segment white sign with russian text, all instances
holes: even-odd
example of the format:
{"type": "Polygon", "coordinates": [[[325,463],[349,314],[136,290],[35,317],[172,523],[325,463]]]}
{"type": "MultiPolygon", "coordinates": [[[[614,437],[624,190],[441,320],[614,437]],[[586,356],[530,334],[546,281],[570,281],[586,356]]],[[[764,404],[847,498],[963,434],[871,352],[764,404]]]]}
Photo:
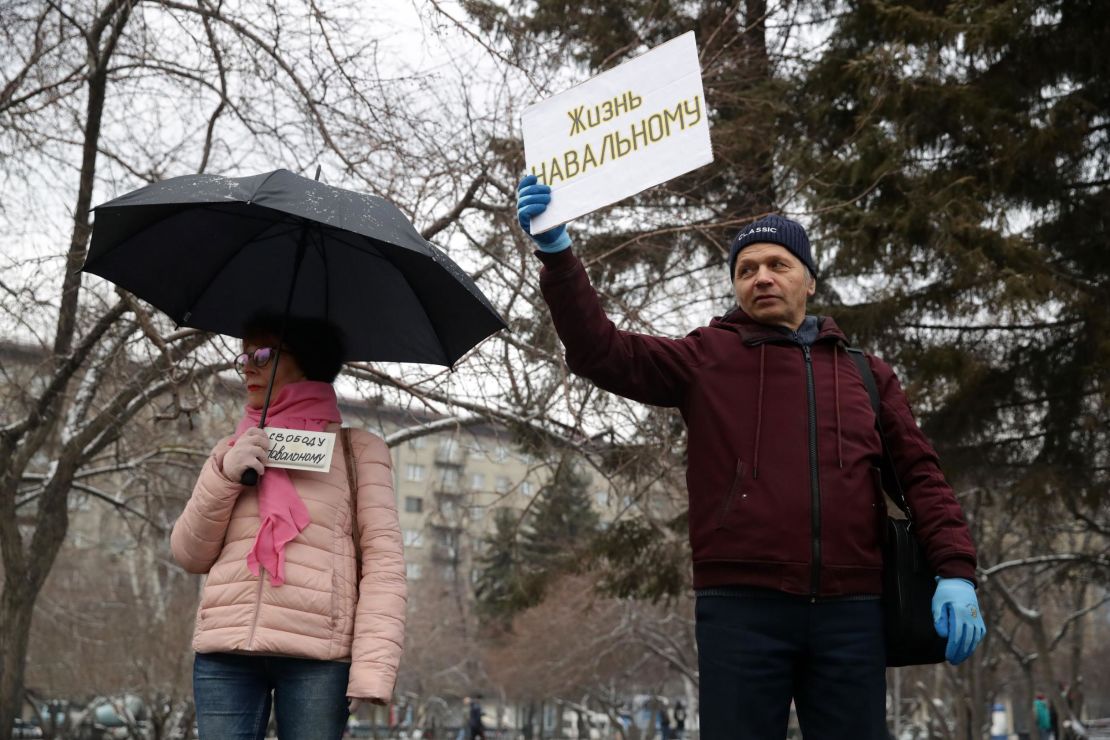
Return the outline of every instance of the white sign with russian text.
{"type": "Polygon", "coordinates": [[[330,470],[336,434],[331,432],[264,427],[264,430],[270,441],[270,446],[267,452],[266,466],[319,472],[326,472],[330,470]]]}
{"type": "Polygon", "coordinates": [[[532,234],[540,233],[714,161],[695,38],[691,31],[570,89],[525,109],[521,120],[527,170],[552,188],[553,200],[546,211],[531,220],[532,234]]]}

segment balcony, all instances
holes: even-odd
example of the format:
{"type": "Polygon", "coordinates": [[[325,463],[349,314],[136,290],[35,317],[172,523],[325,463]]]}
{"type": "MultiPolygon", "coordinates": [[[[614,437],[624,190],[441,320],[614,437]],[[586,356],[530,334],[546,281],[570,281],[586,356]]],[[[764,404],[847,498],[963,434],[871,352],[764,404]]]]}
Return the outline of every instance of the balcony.
{"type": "Polygon", "coordinates": [[[465,492],[461,483],[457,480],[441,480],[435,484],[435,495],[444,497],[460,498],[465,492]]]}
{"type": "Polygon", "coordinates": [[[426,521],[428,525],[444,530],[458,531],[463,529],[464,521],[463,508],[460,506],[453,506],[449,504],[440,503],[431,510],[426,521]]]}
{"type": "Polygon", "coordinates": [[[465,464],[466,456],[465,451],[459,444],[442,444],[438,446],[435,455],[435,461],[437,465],[460,467],[465,464]]]}

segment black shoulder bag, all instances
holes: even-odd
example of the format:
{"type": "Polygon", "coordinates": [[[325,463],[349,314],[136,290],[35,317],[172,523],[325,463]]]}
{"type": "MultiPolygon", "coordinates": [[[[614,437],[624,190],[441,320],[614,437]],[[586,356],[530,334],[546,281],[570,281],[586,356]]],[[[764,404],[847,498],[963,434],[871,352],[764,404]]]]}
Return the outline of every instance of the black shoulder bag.
{"type": "Polygon", "coordinates": [[[882,546],[883,562],[883,604],[886,653],[886,665],[891,667],[939,663],[945,660],[946,640],[937,635],[932,621],[931,602],[936,587],[935,572],[928,563],[923,548],[914,533],[913,518],[908,506],[887,445],[880,418],[880,399],[878,389],[867,359],[860,348],[847,347],[848,354],[857,367],[869,394],[882,447],[881,459],[879,468],[883,491],[903,514],[905,518],[887,517],[882,546]]]}

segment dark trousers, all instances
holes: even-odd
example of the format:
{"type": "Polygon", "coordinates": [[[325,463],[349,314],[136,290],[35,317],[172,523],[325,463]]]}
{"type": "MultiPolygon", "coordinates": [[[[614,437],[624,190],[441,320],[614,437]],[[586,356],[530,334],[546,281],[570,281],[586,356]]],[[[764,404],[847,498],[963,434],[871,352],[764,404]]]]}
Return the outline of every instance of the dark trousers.
{"type": "Polygon", "coordinates": [[[696,607],[696,635],[699,654],[699,708],[701,736],[704,740],[780,740],[786,736],[790,703],[793,698],[803,736],[807,740],[886,740],[885,699],[885,655],[880,601],[876,600],[816,602],[770,592],[766,595],[698,596],[696,607]]]}
{"type": "Polygon", "coordinates": [[[195,655],[193,682],[198,733],[201,740],[262,740],[265,736],[272,704],[276,715],[278,735],[283,740],[338,740],[343,734],[348,716],[346,693],[350,664],[342,662],[235,654],[199,654],[195,655]]]}

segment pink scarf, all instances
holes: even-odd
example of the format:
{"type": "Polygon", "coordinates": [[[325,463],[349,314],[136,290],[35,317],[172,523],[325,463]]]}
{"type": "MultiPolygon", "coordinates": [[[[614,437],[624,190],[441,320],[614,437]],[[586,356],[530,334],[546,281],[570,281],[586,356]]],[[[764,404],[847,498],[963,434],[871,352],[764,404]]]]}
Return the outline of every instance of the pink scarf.
{"type": "MultiPolygon", "coordinates": [[[[254,575],[260,576],[260,565],[270,572],[272,585],[279,586],[284,582],[284,547],[308,525],[310,518],[307,508],[299,496],[286,469],[268,467],[258,482],[259,513],[261,521],[259,532],[247,557],[248,568],[254,575]]],[[[267,413],[266,426],[322,432],[330,422],[339,422],[340,418],[335,391],[329,383],[314,381],[300,381],[285,385],[272,402],[267,413]]],[[[248,406],[236,429],[236,438],[248,428],[257,426],[261,416],[261,409],[255,409],[248,406]]]]}

